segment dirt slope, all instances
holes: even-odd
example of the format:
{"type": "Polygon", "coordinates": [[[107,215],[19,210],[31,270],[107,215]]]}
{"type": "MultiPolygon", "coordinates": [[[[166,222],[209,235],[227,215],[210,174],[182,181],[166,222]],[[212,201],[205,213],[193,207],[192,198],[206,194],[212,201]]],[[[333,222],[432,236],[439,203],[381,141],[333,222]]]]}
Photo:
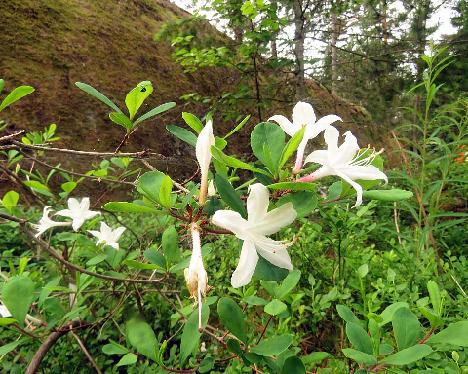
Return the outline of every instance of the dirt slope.
{"type": "MultiPolygon", "coordinates": [[[[81,81],[93,85],[122,106],[125,95],[138,81],[151,80],[156,89],[143,109],[148,109],[167,101],[177,101],[179,105],[161,118],[150,121],[139,129],[125,150],[149,148],[166,155],[174,155],[174,149],[181,156],[191,156],[190,151],[173,138],[163,127],[170,123],[181,123],[180,111],[190,111],[202,115],[206,108],[190,106],[178,99],[183,93],[198,92],[204,95],[220,94],[229,89],[235,79],[228,71],[208,69],[192,74],[183,72],[182,68],[171,59],[171,46],[153,41],[153,34],[166,22],[189,14],[165,0],[9,0],[0,2],[0,77],[7,81],[7,91],[19,84],[29,84],[37,88],[36,92],[2,114],[13,127],[25,129],[39,129],[51,123],[57,123],[63,146],[87,150],[112,150],[118,145],[123,134],[121,128],[112,124],[107,118],[107,107],[85,94],[74,86],[74,82],[81,81]]],[[[345,122],[344,127],[368,133],[369,119],[362,108],[350,104],[332,95],[324,88],[311,81],[309,85],[313,102],[319,115],[334,113],[341,115],[345,122]]],[[[241,153],[248,151],[246,144],[248,133],[242,135],[236,149],[241,153]]],[[[289,104],[274,110],[289,117],[293,106],[289,104]]],[[[225,133],[233,124],[217,123],[216,132],[225,133]]]]}

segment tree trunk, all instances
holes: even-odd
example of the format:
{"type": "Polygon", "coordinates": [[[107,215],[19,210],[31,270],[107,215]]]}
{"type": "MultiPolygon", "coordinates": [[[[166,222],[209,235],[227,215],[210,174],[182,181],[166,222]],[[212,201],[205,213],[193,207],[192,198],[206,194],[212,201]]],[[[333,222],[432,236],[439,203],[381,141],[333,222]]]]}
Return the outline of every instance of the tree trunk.
{"type": "Polygon", "coordinates": [[[305,37],[304,26],[305,20],[303,8],[303,0],[294,0],[293,6],[294,22],[294,42],[295,68],[294,74],[295,76],[295,98],[297,102],[305,98],[306,94],[305,89],[305,75],[304,52],[304,47],[305,37]]]}
{"type": "Polygon", "coordinates": [[[331,60],[331,92],[336,95],[337,83],[338,79],[337,64],[337,49],[336,45],[340,32],[340,21],[337,15],[334,11],[332,14],[332,29],[330,42],[331,60]]]}
{"type": "Polygon", "coordinates": [[[421,81],[423,72],[425,68],[425,62],[421,59],[424,54],[426,46],[427,32],[427,21],[431,12],[430,8],[432,3],[428,0],[418,2],[415,11],[415,16],[413,22],[413,27],[416,41],[415,39],[417,49],[416,58],[415,65],[416,63],[416,80],[417,82],[421,81]]]}

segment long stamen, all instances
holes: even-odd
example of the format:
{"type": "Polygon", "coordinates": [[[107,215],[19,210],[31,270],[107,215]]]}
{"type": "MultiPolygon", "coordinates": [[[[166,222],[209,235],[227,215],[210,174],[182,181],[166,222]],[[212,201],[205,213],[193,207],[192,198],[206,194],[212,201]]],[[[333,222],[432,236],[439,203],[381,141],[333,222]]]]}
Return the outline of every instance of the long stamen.
{"type": "Polygon", "coordinates": [[[358,153],[354,159],[352,160],[350,164],[354,166],[367,166],[371,164],[377,156],[383,152],[384,150],[383,148],[377,152],[376,152],[374,148],[373,147],[372,151],[369,145],[364,151],[358,153]],[[366,152],[370,150],[371,151],[370,155],[364,158],[360,159],[360,157],[366,152]]]}

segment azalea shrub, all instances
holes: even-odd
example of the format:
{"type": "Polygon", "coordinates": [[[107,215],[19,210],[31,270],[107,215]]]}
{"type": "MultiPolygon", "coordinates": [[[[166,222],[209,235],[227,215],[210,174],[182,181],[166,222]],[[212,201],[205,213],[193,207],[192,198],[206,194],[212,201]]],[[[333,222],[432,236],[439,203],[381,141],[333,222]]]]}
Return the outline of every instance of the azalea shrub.
{"type": "MultiPolygon", "coordinates": [[[[121,150],[143,123],[176,106],[168,102],[139,115],[143,102],[154,92],[150,81],[141,82],[126,95],[124,110],[91,85],[78,82],[77,87],[110,108],[109,120],[124,129],[120,145],[114,152],[89,152],[55,147],[57,126],[50,126],[41,133],[13,133],[0,137],[3,171],[19,189],[8,191],[1,200],[2,283],[0,313],[3,372],[60,372],[65,369],[81,372],[210,372],[307,373],[385,372],[444,373],[467,372],[468,325],[464,284],[467,261],[464,256],[437,257],[431,250],[414,257],[410,227],[398,227],[397,206],[409,206],[414,192],[401,188],[384,166],[384,151],[362,146],[354,134],[340,130],[341,119],[333,113],[318,119],[310,103],[298,102],[291,109],[291,119],[279,114],[254,126],[249,140],[254,160],[250,162],[228,153],[228,144],[249,120],[248,116],[225,135],[218,132],[215,118],[210,112],[202,119],[190,113],[182,113],[183,126],[169,125],[166,130],[193,148],[199,171],[194,179],[183,184],[151,165],[151,151],[125,152],[121,150]],[[47,163],[47,152],[98,157],[103,161],[85,173],[76,173],[47,163]],[[129,189],[129,200],[102,202],[81,194],[80,185],[88,181],[129,189]],[[57,188],[50,184],[55,172],[63,179],[57,188]],[[398,233],[388,233],[394,216],[398,233]],[[46,167],[50,174],[44,175],[36,164],[46,167]]],[[[11,91],[0,104],[0,111],[34,90],[24,86],[11,91]]]]}

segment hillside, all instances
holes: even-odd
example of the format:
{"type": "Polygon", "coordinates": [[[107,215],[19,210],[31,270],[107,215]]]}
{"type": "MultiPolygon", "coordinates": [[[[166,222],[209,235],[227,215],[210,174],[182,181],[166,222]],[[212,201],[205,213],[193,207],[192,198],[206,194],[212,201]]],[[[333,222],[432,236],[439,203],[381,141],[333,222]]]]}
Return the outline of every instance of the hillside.
{"type": "MultiPolygon", "coordinates": [[[[190,111],[202,115],[206,109],[182,102],[179,98],[182,94],[196,92],[206,95],[220,94],[229,89],[235,76],[227,70],[208,69],[193,74],[187,73],[171,58],[171,47],[164,43],[154,41],[153,36],[163,23],[189,14],[167,1],[159,0],[130,0],[126,1],[104,0],[10,0],[0,3],[2,19],[0,26],[0,76],[7,81],[7,91],[20,84],[29,84],[38,89],[35,93],[3,113],[9,123],[15,128],[28,129],[39,129],[51,123],[57,123],[63,146],[86,150],[112,150],[118,145],[122,136],[121,128],[113,125],[107,118],[107,108],[75,87],[73,82],[80,81],[91,84],[120,104],[128,91],[139,81],[148,80],[153,82],[155,91],[145,105],[148,109],[167,101],[178,101],[178,106],[159,119],[148,122],[137,131],[124,150],[148,148],[165,155],[190,155],[190,151],[171,136],[163,127],[170,123],[180,123],[180,111],[190,111]]],[[[312,101],[319,115],[334,113],[341,115],[345,122],[342,127],[366,133],[370,122],[364,110],[330,94],[326,89],[311,81],[309,85],[312,101]]],[[[217,121],[214,130],[221,134],[234,125],[217,121]]],[[[290,117],[293,102],[274,109],[290,117]]],[[[248,148],[241,140],[234,151],[239,153],[248,152],[248,148]]],[[[249,133],[245,132],[241,138],[246,139],[249,133]]]]}

